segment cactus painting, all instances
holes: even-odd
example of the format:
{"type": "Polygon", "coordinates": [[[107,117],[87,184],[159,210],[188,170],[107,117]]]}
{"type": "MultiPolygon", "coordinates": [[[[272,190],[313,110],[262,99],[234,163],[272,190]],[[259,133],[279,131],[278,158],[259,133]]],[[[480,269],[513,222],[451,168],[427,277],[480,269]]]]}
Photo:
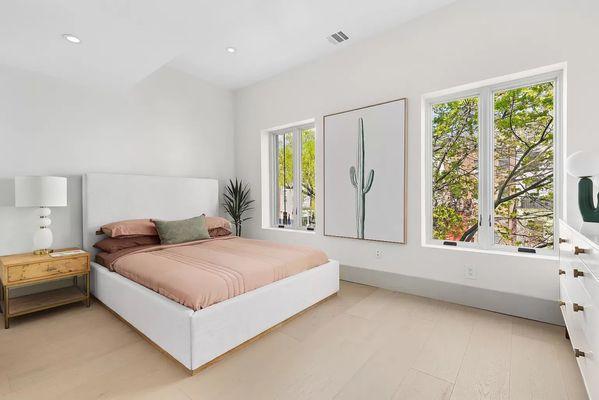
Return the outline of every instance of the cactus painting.
{"type": "Polygon", "coordinates": [[[345,238],[363,241],[368,240],[391,243],[405,243],[407,214],[406,205],[406,184],[407,180],[406,167],[407,158],[406,149],[406,99],[399,99],[323,116],[322,137],[323,150],[322,159],[323,191],[321,195],[323,199],[323,212],[317,224],[322,224],[324,235],[339,238],[345,238]]]}
{"type": "Polygon", "coordinates": [[[366,212],[365,206],[366,202],[366,195],[372,187],[374,179],[374,170],[371,169],[368,173],[368,177],[365,179],[365,150],[364,127],[363,117],[358,119],[358,125],[357,164],[356,166],[351,166],[349,171],[350,181],[354,188],[356,193],[356,234],[358,239],[364,239],[364,228],[366,212]]]}

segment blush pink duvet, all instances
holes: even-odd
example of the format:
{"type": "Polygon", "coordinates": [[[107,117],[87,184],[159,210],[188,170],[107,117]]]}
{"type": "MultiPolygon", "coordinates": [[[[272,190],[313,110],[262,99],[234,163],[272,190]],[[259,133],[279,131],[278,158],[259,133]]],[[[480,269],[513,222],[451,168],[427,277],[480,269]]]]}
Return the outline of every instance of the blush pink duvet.
{"type": "Polygon", "coordinates": [[[328,263],[328,258],[322,251],[306,247],[233,237],[226,237],[176,245],[154,246],[146,246],[118,256],[107,265],[110,269],[187,307],[198,310],[323,264],[328,263]]]}

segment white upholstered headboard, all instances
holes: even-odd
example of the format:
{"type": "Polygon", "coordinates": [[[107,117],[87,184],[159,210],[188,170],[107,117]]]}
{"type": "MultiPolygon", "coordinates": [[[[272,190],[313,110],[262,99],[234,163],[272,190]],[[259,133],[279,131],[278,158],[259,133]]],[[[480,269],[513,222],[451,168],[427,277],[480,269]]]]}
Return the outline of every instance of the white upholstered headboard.
{"type": "Polygon", "coordinates": [[[219,210],[218,180],[214,179],[113,174],[91,173],[83,176],[82,194],[83,208],[83,246],[85,250],[95,253],[92,245],[101,238],[95,234],[101,225],[121,220],[148,218],[172,220],[189,218],[203,214],[217,217],[219,210]]]}

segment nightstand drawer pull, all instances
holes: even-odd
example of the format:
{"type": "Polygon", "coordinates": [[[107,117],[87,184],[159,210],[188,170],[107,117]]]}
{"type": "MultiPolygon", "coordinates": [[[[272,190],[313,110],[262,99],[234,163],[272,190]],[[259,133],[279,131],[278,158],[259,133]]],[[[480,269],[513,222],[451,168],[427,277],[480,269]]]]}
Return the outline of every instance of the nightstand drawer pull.
{"type": "Polygon", "coordinates": [[[573,303],[573,311],[575,312],[584,311],[584,306],[582,306],[577,303],[573,303]]]}
{"type": "Polygon", "coordinates": [[[561,269],[558,270],[558,275],[564,275],[566,274],[565,270],[561,269]]]}
{"type": "Polygon", "coordinates": [[[569,242],[568,241],[568,240],[569,239],[559,238],[559,242],[560,244],[565,243],[569,242]]]}
{"type": "Polygon", "coordinates": [[[567,304],[563,301],[559,301],[559,307],[565,306],[567,304]]]}
{"type": "Polygon", "coordinates": [[[584,276],[584,272],[579,270],[575,268],[573,270],[573,275],[576,279],[578,277],[582,277],[584,276]]]}
{"type": "Polygon", "coordinates": [[[582,351],[578,349],[574,349],[575,357],[585,357],[585,352],[582,351]]]}
{"type": "Polygon", "coordinates": [[[574,254],[576,255],[588,253],[587,249],[581,248],[577,246],[575,246],[574,249],[574,254]]]}

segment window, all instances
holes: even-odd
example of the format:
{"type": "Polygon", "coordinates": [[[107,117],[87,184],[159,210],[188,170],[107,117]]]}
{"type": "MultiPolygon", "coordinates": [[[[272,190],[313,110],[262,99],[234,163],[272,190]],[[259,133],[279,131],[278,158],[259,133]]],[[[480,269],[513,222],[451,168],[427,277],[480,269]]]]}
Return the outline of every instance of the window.
{"type": "Polygon", "coordinates": [[[314,231],[315,227],[315,198],[316,194],[315,181],[315,130],[313,124],[292,127],[270,132],[271,138],[271,194],[273,209],[272,208],[271,227],[286,228],[314,231]]]}
{"type": "Polygon", "coordinates": [[[516,252],[553,254],[555,250],[556,224],[559,209],[558,182],[560,178],[559,157],[560,150],[561,82],[561,71],[490,85],[486,85],[449,95],[426,98],[426,160],[425,171],[427,203],[426,214],[426,243],[516,252]]]}

